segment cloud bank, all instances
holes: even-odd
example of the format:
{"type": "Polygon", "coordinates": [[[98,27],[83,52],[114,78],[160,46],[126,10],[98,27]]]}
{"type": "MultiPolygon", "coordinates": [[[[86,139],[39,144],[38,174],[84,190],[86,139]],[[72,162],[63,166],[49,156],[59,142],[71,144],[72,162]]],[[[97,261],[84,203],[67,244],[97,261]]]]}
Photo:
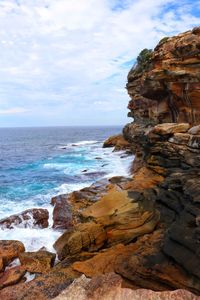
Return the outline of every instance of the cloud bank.
{"type": "Polygon", "coordinates": [[[162,37],[176,34],[200,24],[200,1],[143,0],[79,0],[75,1],[65,0],[0,0],[0,115],[0,126],[64,125],[97,125],[122,124],[126,122],[126,109],[128,98],[125,88],[127,74],[141,49],[146,48],[152,48],[162,37]]]}

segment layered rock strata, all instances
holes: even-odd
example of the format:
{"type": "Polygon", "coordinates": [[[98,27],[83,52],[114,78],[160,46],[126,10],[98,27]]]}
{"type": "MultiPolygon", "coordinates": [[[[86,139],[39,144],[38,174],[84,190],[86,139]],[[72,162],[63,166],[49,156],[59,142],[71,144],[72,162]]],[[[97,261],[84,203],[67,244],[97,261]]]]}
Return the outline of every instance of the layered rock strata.
{"type": "MultiPolygon", "coordinates": [[[[138,64],[129,72],[127,87],[131,99],[129,104],[130,114],[135,121],[126,125],[123,132],[126,143],[120,136],[121,145],[127,145],[136,156],[132,166],[133,175],[129,178],[115,177],[97,182],[89,187],[70,194],[57,196],[52,199],[54,228],[61,231],[61,237],[53,244],[60,260],[54,265],[55,255],[44,250],[33,253],[24,252],[24,246],[15,241],[0,243],[0,268],[2,272],[15,257],[20,257],[21,266],[8,268],[0,274],[0,298],[10,300],[21,299],[47,300],[58,296],[58,299],[168,299],[199,299],[200,291],[200,183],[200,44],[200,27],[177,36],[163,39],[152,52],[145,49],[139,57],[138,64]],[[37,275],[31,282],[25,282],[25,270],[37,275]],[[16,250],[11,249],[16,242],[16,250]],[[7,286],[18,282],[15,286],[7,286]],[[66,290],[59,296],[62,290],[66,290]]],[[[117,145],[118,138],[107,140],[106,145],[117,145]]]]}
{"type": "Polygon", "coordinates": [[[200,274],[198,266],[200,262],[200,246],[199,242],[200,222],[200,208],[199,204],[200,196],[200,125],[200,79],[200,27],[193,30],[165,40],[156,47],[144,69],[138,71],[137,67],[129,72],[128,78],[127,89],[131,99],[129,103],[130,115],[134,118],[134,122],[125,126],[124,131],[124,136],[131,144],[131,148],[136,156],[132,169],[136,174],[145,168],[156,174],[163,176],[162,182],[152,188],[142,192],[142,198],[154,203],[160,214],[160,226],[164,231],[160,255],[153,258],[153,263],[157,264],[160,256],[159,266],[163,264],[161,256],[179,267],[195,285],[198,292],[200,291],[200,274]]]}

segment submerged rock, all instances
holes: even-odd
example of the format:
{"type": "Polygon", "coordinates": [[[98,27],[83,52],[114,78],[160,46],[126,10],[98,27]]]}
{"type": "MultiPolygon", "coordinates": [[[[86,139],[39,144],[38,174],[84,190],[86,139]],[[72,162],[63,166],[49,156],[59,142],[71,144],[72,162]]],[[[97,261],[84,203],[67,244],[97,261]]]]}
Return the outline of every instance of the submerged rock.
{"type": "Polygon", "coordinates": [[[30,227],[32,228],[37,227],[44,228],[48,227],[48,225],[49,213],[47,209],[37,208],[32,208],[34,209],[29,209],[22,212],[18,214],[16,214],[0,220],[0,228],[4,229],[7,228],[11,229],[15,227],[15,226],[24,227],[30,227]]]}

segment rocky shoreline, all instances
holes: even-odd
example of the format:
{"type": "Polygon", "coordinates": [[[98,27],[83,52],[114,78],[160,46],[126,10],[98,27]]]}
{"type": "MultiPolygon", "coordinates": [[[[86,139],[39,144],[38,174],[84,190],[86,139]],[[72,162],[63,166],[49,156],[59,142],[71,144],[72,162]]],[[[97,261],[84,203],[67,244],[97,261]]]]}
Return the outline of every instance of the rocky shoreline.
{"type": "MultiPolygon", "coordinates": [[[[18,241],[0,241],[0,299],[12,300],[19,299],[31,299],[43,300],[56,298],[57,300],[70,299],[200,299],[200,207],[199,203],[200,187],[200,108],[199,104],[200,96],[200,28],[196,28],[191,31],[161,41],[149,55],[139,60],[137,66],[129,71],[127,89],[131,99],[129,103],[130,115],[135,121],[124,127],[123,136],[109,138],[103,146],[115,146],[116,150],[132,152],[135,156],[131,169],[133,175],[129,178],[119,176],[98,181],[88,187],[72,193],[54,197],[51,202],[54,207],[53,214],[53,229],[61,231],[61,235],[54,245],[58,259],[44,248],[36,252],[26,252],[23,244],[18,241]],[[24,278],[27,273],[35,274],[35,278],[30,281],[24,278]],[[16,266],[9,265],[16,257],[21,263],[16,266]]],[[[0,226],[12,228],[12,224],[24,223],[31,218],[33,226],[48,227],[48,213],[44,210],[30,210],[0,221],[0,226]]]]}

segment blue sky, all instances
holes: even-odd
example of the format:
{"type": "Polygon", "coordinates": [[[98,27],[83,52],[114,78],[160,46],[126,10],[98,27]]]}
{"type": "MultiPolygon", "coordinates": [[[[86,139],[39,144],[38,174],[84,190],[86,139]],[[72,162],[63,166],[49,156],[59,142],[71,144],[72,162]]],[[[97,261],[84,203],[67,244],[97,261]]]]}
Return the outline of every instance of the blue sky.
{"type": "Polygon", "coordinates": [[[83,125],[121,125],[127,122],[127,106],[129,98],[125,89],[127,74],[139,52],[144,48],[153,48],[162,37],[169,36],[185,31],[200,24],[200,0],[185,0],[181,1],[161,0],[58,0],[0,0],[0,127],[15,126],[83,125]]]}

